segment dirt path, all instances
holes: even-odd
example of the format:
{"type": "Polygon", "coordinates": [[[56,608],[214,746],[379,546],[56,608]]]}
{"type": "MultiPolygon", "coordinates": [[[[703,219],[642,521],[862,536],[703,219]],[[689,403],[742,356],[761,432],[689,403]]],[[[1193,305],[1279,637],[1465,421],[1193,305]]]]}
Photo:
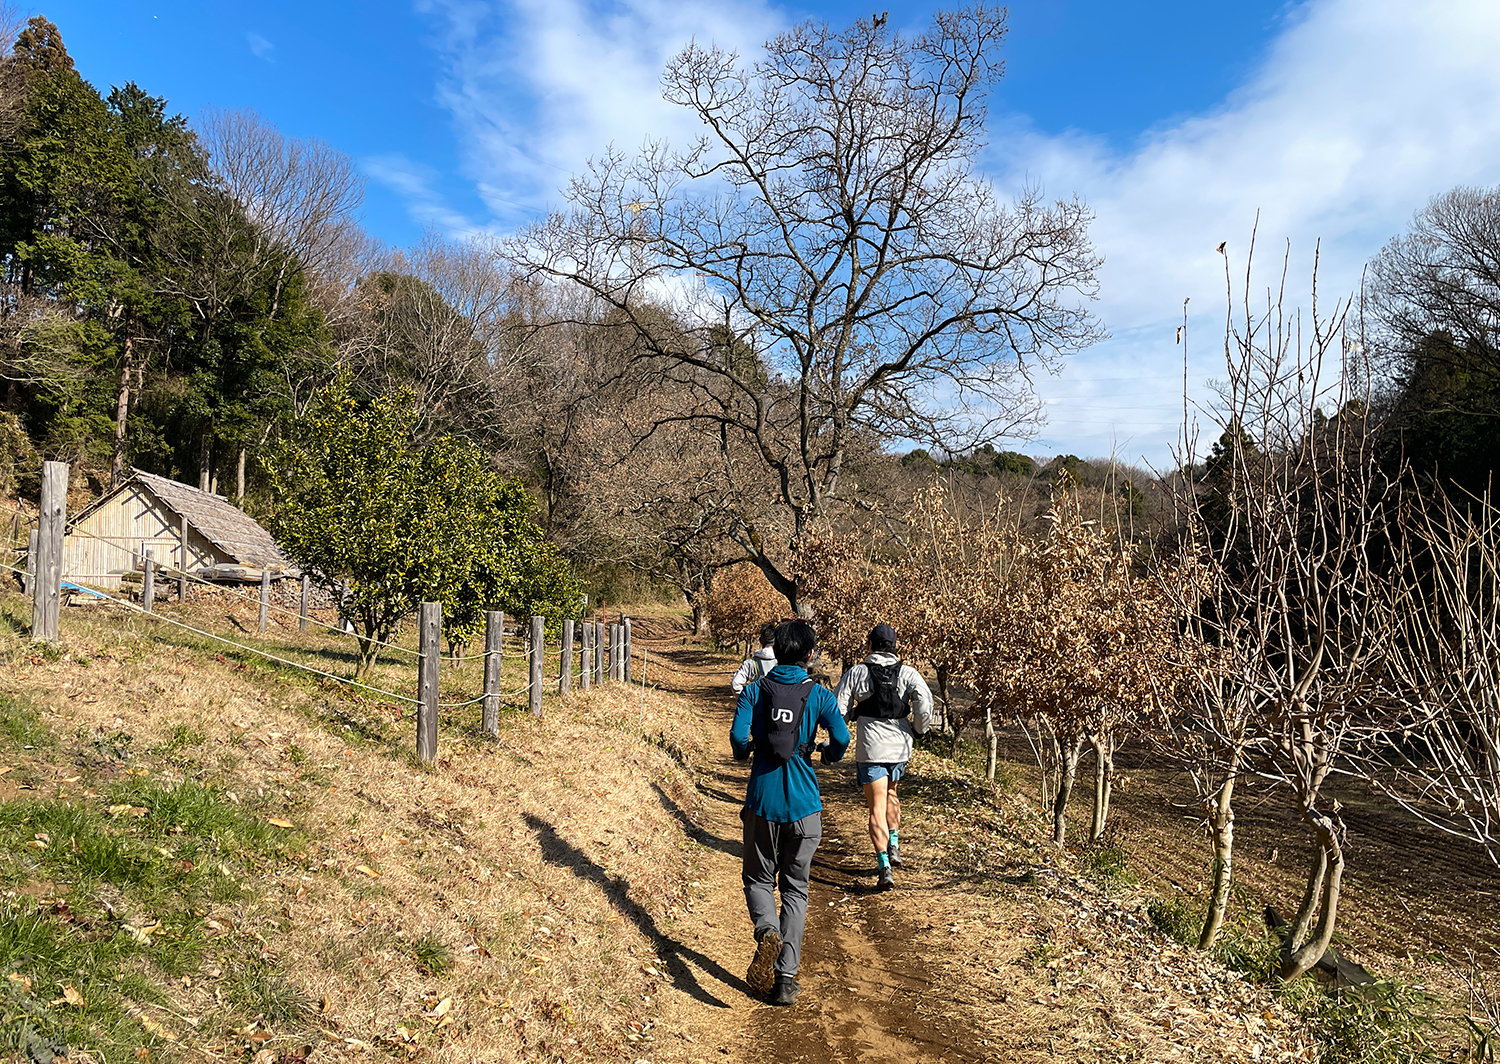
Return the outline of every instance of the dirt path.
{"type": "Polygon", "coordinates": [[[698,785],[704,803],[698,816],[683,819],[691,837],[704,846],[703,883],[707,911],[695,935],[693,950],[719,962],[711,968],[704,966],[693,997],[701,1004],[682,1013],[688,1039],[682,1059],[690,1061],[729,1060],[791,1062],[919,1060],[944,1063],[986,1060],[958,1048],[981,1044],[972,1031],[960,1030],[929,1007],[939,991],[914,949],[920,930],[912,918],[927,887],[880,894],[874,892],[873,860],[865,837],[863,804],[847,763],[818,771],[825,805],[823,843],[814,862],[798,1002],[790,1009],[773,1008],[750,997],[741,977],[754,950],[740,886],[740,813],[747,769],[729,756],[727,734],[732,714],[723,660],[684,643],[683,630],[659,619],[637,625],[635,640],[649,649],[656,669],[650,682],[691,700],[702,726],[721,739],[698,785]]]}

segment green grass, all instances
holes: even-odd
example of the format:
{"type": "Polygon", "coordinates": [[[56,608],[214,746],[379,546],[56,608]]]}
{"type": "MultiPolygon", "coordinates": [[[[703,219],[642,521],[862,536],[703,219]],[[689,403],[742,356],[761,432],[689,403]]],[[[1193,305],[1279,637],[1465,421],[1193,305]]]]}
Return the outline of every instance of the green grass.
{"type": "Polygon", "coordinates": [[[1128,854],[1120,842],[1100,842],[1091,844],[1079,854],[1078,869],[1081,876],[1107,892],[1117,891],[1139,884],[1138,876],[1130,869],[1128,854]]]}
{"type": "Polygon", "coordinates": [[[278,968],[259,960],[252,960],[231,975],[227,982],[225,997],[233,1004],[252,1016],[273,1022],[288,1023],[303,1020],[315,1010],[315,1003],[309,995],[289,979],[278,968]]]}
{"type": "Polygon", "coordinates": [[[42,721],[40,714],[29,701],[20,696],[0,694],[0,742],[17,748],[50,746],[53,741],[52,734],[42,721]]]}
{"type": "Polygon", "coordinates": [[[432,975],[440,975],[450,970],[454,962],[451,950],[446,943],[434,934],[430,932],[423,935],[412,944],[411,953],[417,965],[425,972],[432,975]]]}

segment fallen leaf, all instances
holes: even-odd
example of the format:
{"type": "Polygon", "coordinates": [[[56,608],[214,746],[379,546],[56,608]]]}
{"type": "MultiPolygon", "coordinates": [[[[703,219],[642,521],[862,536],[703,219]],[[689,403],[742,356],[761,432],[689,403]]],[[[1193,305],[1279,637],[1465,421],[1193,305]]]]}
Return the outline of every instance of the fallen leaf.
{"type": "Polygon", "coordinates": [[[371,878],[381,878],[381,873],[378,872],[366,865],[361,864],[355,866],[355,870],[371,878]]]}
{"type": "Polygon", "coordinates": [[[446,1015],[452,1008],[453,1003],[451,998],[444,998],[437,1004],[433,1010],[433,1014],[440,1017],[446,1015]]]}
{"type": "Polygon", "coordinates": [[[266,821],[273,826],[284,829],[290,829],[294,827],[293,823],[285,819],[274,817],[269,817],[266,821]]]}
{"type": "Polygon", "coordinates": [[[71,986],[65,984],[62,988],[62,996],[50,1002],[50,1005],[66,1004],[76,1007],[82,1007],[84,1004],[84,1000],[80,992],[71,986]]]}

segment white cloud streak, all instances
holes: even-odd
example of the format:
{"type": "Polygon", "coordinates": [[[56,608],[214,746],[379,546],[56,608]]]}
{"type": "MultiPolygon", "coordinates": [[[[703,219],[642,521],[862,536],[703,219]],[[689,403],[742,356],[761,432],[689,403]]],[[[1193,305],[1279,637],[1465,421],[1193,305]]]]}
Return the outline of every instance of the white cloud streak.
{"type": "MultiPolygon", "coordinates": [[[[1261,287],[1279,268],[1286,240],[1292,247],[1289,295],[1305,302],[1314,246],[1322,240],[1320,292],[1343,295],[1357,287],[1361,265],[1432,196],[1457,184],[1500,181],[1500,65],[1493,62],[1493,43],[1500,38],[1500,5],[1488,0],[1309,0],[1290,10],[1265,57],[1243,84],[1212,110],[1150,130],[1123,150],[1084,134],[1047,135],[1033,129],[1023,114],[995,116],[985,166],[1002,189],[1038,182],[1055,195],[1082,194],[1096,211],[1093,238],[1105,257],[1099,312],[1112,338],[1071,359],[1060,376],[1039,381],[1051,422],[1030,450],[1165,461],[1182,417],[1182,350],[1173,343],[1184,299],[1190,297],[1191,383],[1201,397],[1205,379],[1221,375],[1224,266],[1214,247],[1225,240],[1239,275],[1258,213],[1261,287]]],[[[568,177],[611,144],[628,153],[652,136],[683,142],[697,134],[690,116],[660,100],[658,77],[665,62],[693,37],[750,54],[782,25],[782,14],[759,0],[733,0],[714,6],[635,0],[607,7],[580,0],[417,0],[436,28],[444,72],[437,93],[454,118],[469,177],[491,215],[485,227],[506,230],[557,204],[568,177]]],[[[403,160],[384,159],[369,172],[409,197],[426,222],[454,232],[473,232],[476,226],[441,204],[434,176],[403,160]]]]}
{"type": "Polygon", "coordinates": [[[258,33],[250,32],[246,34],[247,44],[252,54],[257,58],[272,64],[276,61],[274,56],[275,44],[258,33]]]}

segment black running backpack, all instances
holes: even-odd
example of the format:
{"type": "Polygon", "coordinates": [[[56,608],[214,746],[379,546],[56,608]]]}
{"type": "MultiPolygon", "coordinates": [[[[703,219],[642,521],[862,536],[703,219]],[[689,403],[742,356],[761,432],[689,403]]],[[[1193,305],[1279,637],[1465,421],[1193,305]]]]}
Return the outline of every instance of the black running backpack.
{"type": "Polygon", "coordinates": [[[899,697],[897,689],[902,664],[899,660],[889,665],[865,663],[872,689],[871,695],[858,703],[850,717],[863,717],[875,719],[899,719],[909,716],[910,708],[904,699],[899,697]]]}
{"type": "Polygon", "coordinates": [[[752,734],[757,752],[773,761],[788,762],[799,753],[801,731],[807,700],[814,685],[811,679],[798,684],[783,684],[764,678],[759,681],[760,692],[752,722],[752,734]]]}

